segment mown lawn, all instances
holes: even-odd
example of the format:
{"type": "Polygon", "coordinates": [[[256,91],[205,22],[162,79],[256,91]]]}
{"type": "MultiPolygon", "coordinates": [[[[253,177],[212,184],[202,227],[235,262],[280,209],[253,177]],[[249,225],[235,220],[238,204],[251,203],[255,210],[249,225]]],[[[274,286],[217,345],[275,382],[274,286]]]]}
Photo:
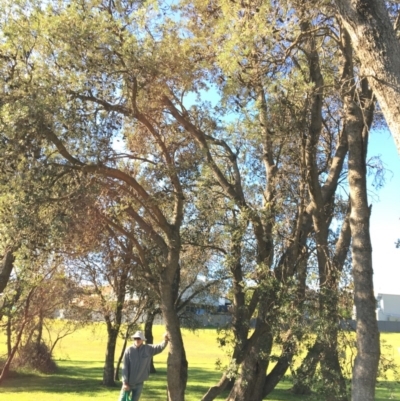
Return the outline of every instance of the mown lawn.
{"type": "MultiPolygon", "coordinates": [[[[88,401],[93,399],[114,401],[118,399],[119,387],[111,389],[101,386],[103,360],[105,349],[105,333],[103,325],[96,325],[95,328],[86,328],[63,340],[56,350],[55,355],[59,368],[56,374],[48,375],[25,373],[15,374],[0,387],[0,401],[72,401],[77,400],[88,401]]],[[[218,347],[216,339],[216,331],[212,329],[203,329],[195,332],[183,331],[189,366],[189,378],[187,388],[187,401],[198,401],[210,386],[216,383],[220,377],[220,373],[216,367],[216,359],[226,360],[222,350],[218,347]]],[[[145,387],[141,401],[164,401],[166,397],[166,365],[167,351],[155,357],[156,374],[151,376],[145,387]]],[[[400,384],[394,381],[392,376],[388,376],[388,380],[380,383],[377,388],[377,401],[384,401],[392,399],[400,399],[400,384]]],[[[290,379],[285,379],[268,399],[275,401],[285,401],[306,400],[308,397],[295,397],[288,391],[291,386],[290,379]]],[[[381,339],[392,346],[391,354],[400,366],[400,334],[383,334],[381,339]]],[[[155,326],[155,339],[161,338],[164,329],[160,326],[155,326]]],[[[4,353],[5,349],[4,338],[0,336],[0,354],[4,353]]],[[[226,397],[222,396],[217,399],[222,400],[226,397]]]]}

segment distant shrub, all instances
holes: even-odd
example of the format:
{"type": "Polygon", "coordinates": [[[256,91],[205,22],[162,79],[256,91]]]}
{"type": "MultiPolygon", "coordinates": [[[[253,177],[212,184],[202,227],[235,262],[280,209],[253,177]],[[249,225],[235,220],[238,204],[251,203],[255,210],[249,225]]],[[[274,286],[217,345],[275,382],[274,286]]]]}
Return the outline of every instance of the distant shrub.
{"type": "Polygon", "coordinates": [[[35,370],[47,374],[55,373],[57,369],[57,366],[53,359],[49,349],[47,345],[42,342],[38,344],[31,342],[25,345],[19,350],[16,358],[13,363],[14,369],[19,369],[23,368],[31,370],[35,370]]]}

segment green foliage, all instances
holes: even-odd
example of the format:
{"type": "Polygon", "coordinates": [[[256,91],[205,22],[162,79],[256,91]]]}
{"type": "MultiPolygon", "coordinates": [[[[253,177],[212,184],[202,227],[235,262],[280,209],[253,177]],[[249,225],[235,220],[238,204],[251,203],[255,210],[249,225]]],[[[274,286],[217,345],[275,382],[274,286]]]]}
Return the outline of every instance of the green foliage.
{"type": "MultiPolygon", "coordinates": [[[[376,388],[378,400],[382,393],[390,395],[385,399],[396,399],[396,393],[398,392],[400,357],[397,349],[399,344],[398,334],[389,334],[381,333],[381,353],[376,388]]],[[[352,371],[356,354],[355,339],[354,332],[348,331],[339,331],[338,350],[341,369],[345,377],[348,388],[348,393],[350,393],[352,371]]],[[[328,382],[324,379],[320,368],[318,368],[315,375],[306,378],[302,383],[306,388],[313,390],[309,396],[309,400],[320,400],[337,393],[338,387],[334,382],[328,382]]],[[[309,341],[305,341],[300,348],[301,352],[299,356],[300,360],[304,354],[314,343],[316,336],[310,336],[309,341]]],[[[291,379],[296,379],[294,371],[294,375],[291,379]]]]}
{"type": "Polygon", "coordinates": [[[381,339],[381,355],[378,368],[377,387],[384,389],[389,393],[388,399],[396,399],[397,388],[396,384],[400,383],[400,364],[398,360],[399,348],[397,348],[397,356],[396,353],[396,348],[394,344],[390,343],[385,339],[381,339]]]}

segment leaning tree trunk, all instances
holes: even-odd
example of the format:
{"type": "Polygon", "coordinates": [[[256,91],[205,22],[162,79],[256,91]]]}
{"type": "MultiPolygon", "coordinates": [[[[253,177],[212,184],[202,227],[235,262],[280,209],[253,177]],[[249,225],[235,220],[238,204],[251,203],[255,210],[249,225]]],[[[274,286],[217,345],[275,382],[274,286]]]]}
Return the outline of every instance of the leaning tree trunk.
{"type": "Polygon", "coordinates": [[[272,327],[271,322],[275,321],[276,314],[271,313],[271,307],[276,299],[276,291],[271,290],[269,294],[261,294],[261,301],[258,305],[259,309],[258,315],[256,321],[256,327],[251,337],[247,340],[241,353],[240,362],[240,373],[236,378],[234,385],[225,401],[245,401],[249,400],[256,401],[261,401],[264,396],[264,387],[266,379],[266,374],[269,364],[273,341],[272,327]]]}
{"type": "Polygon", "coordinates": [[[6,250],[0,263],[0,294],[2,293],[7,285],[8,282],[12,271],[15,259],[14,254],[13,256],[14,249],[10,248],[6,249],[6,250]]]}
{"type": "Polygon", "coordinates": [[[348,132],[349,152],[349,179],[351,206],[350,224],[352,237],[352,257],[354,284],[354,299],[356,311],[357,332],[357,355],[354,364],[352,382],[352,401],[373,401],[375,397],[375,386],[380,353],[379,333],[376,320],[375,309],[376,304],[374,296],[373,284],[372,249],[369,228],[370,210],[368,206],[366,176],[365,150],[368,142],[363,138],[362,133],[364,124],[362,112],[359,106],[351,97],[347,95],[346,100],[348,132]]]}
{"type": "Polygon", "coordinates": [[[353,47],[361,63],[363,75],[367,77],[376,97],[400,153],[400,44],[392,25],[385,4],[384,0],[334,0],[346,28],[350,35],[353,47]]]}
{"type": "Polygon", "coordinates": [[[241,370],[241,374],[236,379],[231,391],[225,401],[249,401],[247,400],[259,401],[263,399],[263,395],[266,376],[266,372],[269,362],[268,358],[263,357],[260,355],[270,355],[272,347],[273,339],[271,334],[266,331],[259,336],[259,337],[249,341],[243,361],[240,366],[241,370]]]}
{"type": "Polygon", "coordinates": [[[128,341],[131,331],[130,326],[128,326],[125,333],[124,340],[120,354],[120,355],[117,362],[115,371],[114,375],[114,379],[115,381],[119,381],[119,375],[120,367],[122,363],[123,357],[124,356],[128,341]]]}

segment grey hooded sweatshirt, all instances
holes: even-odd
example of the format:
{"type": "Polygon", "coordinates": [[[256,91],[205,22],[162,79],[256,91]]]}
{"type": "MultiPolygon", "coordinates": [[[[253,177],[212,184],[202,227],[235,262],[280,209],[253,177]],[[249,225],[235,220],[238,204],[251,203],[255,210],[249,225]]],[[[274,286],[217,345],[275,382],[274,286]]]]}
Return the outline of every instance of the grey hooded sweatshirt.
{"type": "Polygon", "coordinates": [[[138,384],[143,382],[149,378],[151,359],[154,355],[161,353],[167,346],[168,342],[165,341],[157,345],[143,344],[139,347],[132,345],[125,352],[123,362],[122,376],[123,382],[129,384],[130,387],[134,387],[138,384]]]}

